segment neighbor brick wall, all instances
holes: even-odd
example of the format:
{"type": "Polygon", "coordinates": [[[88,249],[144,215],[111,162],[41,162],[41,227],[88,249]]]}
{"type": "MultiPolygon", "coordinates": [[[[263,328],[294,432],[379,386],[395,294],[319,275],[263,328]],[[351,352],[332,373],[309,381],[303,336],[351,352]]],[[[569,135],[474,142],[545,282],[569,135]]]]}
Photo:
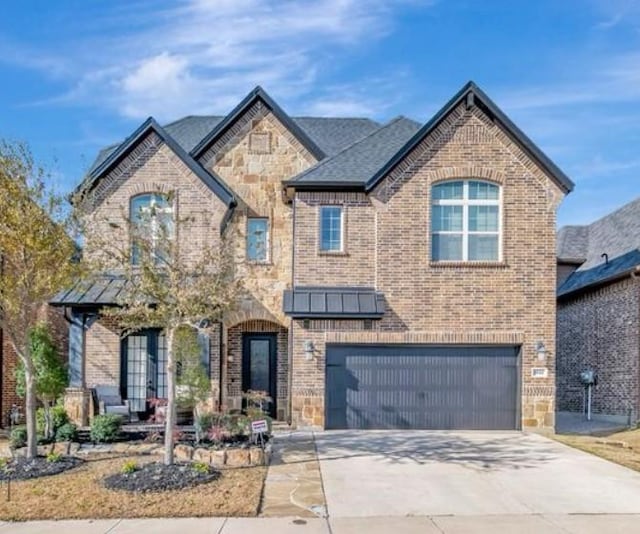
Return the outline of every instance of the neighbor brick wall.
{"type": "MultiPolygon", "coordinates": [[[[295,285],[331,285],[374,286],[386,295],[387,312],[375,328],[381,333],[375,338],[355,321],[352,329],[358,332],[349,341],[371,342],[388,339],[394,342],[415,342],[423,337],[434,343],[506,343],[522,346],[522,422],[524,427],[553,428],[555,408],[555,213],[563,194],[555,183],[539,169],[509,137],[477,108],[467,109],[461,105],[425,140],[368,197],[353,193],[297,193],[295,200],[295,285]],[[442,180],[475,178],[492,181],[503,186],[503,261],[499,263],[442,265],[430,263],[430,191],[433,184],[442,180]],[[346,231],[345,255],[340,256],[324,255],[318,252],[316,233],[319,204],[336,202],[345,205],[346,231]],[[542,365],[537,361],[534,346],[539,339],[547,348],[547,359],[542,365]],[[531,378],[531,368],[541,366],[548,367],[548,378],[531,378]]],[[[324,343],[335,335],[332,327],[316,332],[304,331],[298,321],[293,324],[293,417],[298,423],[323,426],[324,414],[307,408],[310,418],[303,412],[305,403],[323,405],[324,385],[324,343]],[[305,360],[302,349],[305,338],[313,339],[319,356],[310,362],[305,360]]]]}
{"type": "MultiPolygon", "coordinates": [[[[16,381],[15,374],[18,364],[18,358],[9,341],[8,337],[0,329],[0,347],[2,367],[1,400],[0,427],[4,427],[8,424],[10,411],[14,404],[20,407],[20,411],[24,415],[24,399],[18,396],[16,389],[16,381]]],[[[65,361],[68,350],[68,344],[67,327],[62,310],[45,305],[40,308],[38,320],[47,322],[53,339],[62,360],[65,361]]]]}
{"type": "Polygon", "coordinates": [[[590,368],[598,373],[598,384],[592,391],[592,409],[594,413],[626,416],[630,414],[634,422],[640,418],[640,386],[639,382],[640,364],[640,281],[630,277],[617,282],[558,302],[558,342],[557,375],[558,409],[580,413],[584,408],[584,388],[579,379],[580,372],[590,368]]]}

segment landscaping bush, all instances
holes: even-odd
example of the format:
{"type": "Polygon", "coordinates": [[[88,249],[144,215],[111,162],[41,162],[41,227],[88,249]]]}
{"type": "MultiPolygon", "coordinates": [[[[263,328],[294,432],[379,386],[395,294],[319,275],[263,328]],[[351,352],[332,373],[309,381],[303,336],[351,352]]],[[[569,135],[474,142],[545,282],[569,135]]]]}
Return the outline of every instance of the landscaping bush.
{"type": "Polygon", "coordinates": [[[59,427],[56,431],[55,436],[55,441],[59,442],[64,441],[75,441],[77,438],[77,427],[74,423],[67,422],[59,427]]]}
{"type": "Polygon", "coordinates": [[[57,452],[49,452],[46,457],[46,461],[50,463],[56,463],[61,461],[62,459],[62,454],[57,452]]]}
{"type": "Polygon", "coordinates": [[[91,440],[96,443],[105,443],[114,441],[118,437],[122,423],[122,417],[116,414],[105,414],[96,416],[91,423],[90,434],[91,440]]]}
{"type": "Polygon", "coordinates": [[[121,469],[121,473],[124,474],[129,474],[133,473],[139,469],[137,462],[134,460],[127,460],[123,465],[121,469]]]}
{"type": "MultiPolygon", "coordinates": [[[[62,405],[56,405],[50,408],[50,414],[52,426],[52,435],[56,437],[58,429],[69,423],[69,417],[62,405]]],[[[40,436],[45,436],[45,412],[44,408],[39,408],[36,412],[36,424],[37,434],[40,436]]]]}
{"type": "Polygon", "coordinates": [[[13,449],[17,449],[26,446],[27,440],[27,433],[26,426],[17,426],[11,431],[9,441],[10,447],[13,449]]]}

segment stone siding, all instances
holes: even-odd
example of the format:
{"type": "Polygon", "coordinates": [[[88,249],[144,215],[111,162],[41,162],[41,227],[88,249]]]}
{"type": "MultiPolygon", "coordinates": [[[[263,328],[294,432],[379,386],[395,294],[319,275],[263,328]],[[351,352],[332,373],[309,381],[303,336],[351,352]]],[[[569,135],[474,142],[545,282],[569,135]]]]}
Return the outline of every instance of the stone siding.
{"type": "MultiPolygon", "coordinates": [[[[381,321],[373,322],[380,335],[374,336],[355,321],[348,342],[376,342],[384,331],[393,342],[417,342],[422,338],[434,343],[506,343],[520,346],[522,365],[522,426],[529,428],[553,428],[555,408],[555,214],[563,193],[494,122],[490,121],[477,107],[468,110],[461,105],[390,174],[369,196],[351,193],[298,193],[295,200],[295,285],[331,285],[374,286],[385,294],[387,311],[381,321]],[[502,186],[502,236],[503,258],[502,262],[473,264],[457,263],[439,264],[430,261],[430,190],[434,183],[452,179],[477,179],[491,181],[502,186]],[[346,226],[345,252],[339,257],[318,252],[316,233],[319,205],[324,203],[338,203],[344,206],[346,226]],[[547,350],[546,361],[538,361],[534,348],[537,341],[543,341],[547,350]],[[547,367],[547,378],[531,378],[532,367],[547,367]]],[[[293,418],[298,424],[324,426],[323,401],[325,381],[324,343],[336,335],[331,326],[319,331],[305,331],[301,322],[293,322],[293,418]],[[317,350],[317,359],[305,361],[303,347],[305,339],[312,339],[317,350]]]]}
{"type": "Polygon", "coordinates": [[[558,353],[557,376],[558,408],[563,411],[580,412],[584,410],[584,388],[579,379],[580,372],[592,368],[598,375],[598,384],[592,390],[592,409],[594,413],[612,415],[631,416],[632,423],[640,419],[640,343],[639,336],[640,314],[640,281],[630,277],[621,281],[572,297],[560,299],[558,303],[558,353]]]}

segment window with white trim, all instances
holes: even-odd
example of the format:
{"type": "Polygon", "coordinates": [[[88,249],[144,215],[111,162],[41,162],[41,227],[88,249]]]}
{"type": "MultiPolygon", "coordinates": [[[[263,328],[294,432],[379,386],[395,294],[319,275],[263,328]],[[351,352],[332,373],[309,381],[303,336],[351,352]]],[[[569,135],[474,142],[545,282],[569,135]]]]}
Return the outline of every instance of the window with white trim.
{"type": "Polygon", "coordinates": [[[431,240],[431,261],[501,261],[501,187],[492,183],[474,180],[441,182],[432,187],[431,240]]]}
{"type": "Polygon", "coordinates": [[[342,206],[332,205],[320,206],[320,251],[325,252],[343,252],[343,210],[342,206]]]}
{"type": "Polygon", "coordinates": [[[172,203],[168,196],[160,193],[145,193],[131,198],[130,205],[130,211],[132,236],[132,243],[131,260],[133,265],[140,265],[144,254],[149,254],[157,264],[167,259],[168,251],[168,245],[174,234],[173,209],[172,203]]]}
{"type": "Polygon", "coordinates": [[[269,218],[255,218],[251,217],[247,219],[247,229],[246,252],[248,260],[254,262],[267,262],[269,249],[269,218]]]}

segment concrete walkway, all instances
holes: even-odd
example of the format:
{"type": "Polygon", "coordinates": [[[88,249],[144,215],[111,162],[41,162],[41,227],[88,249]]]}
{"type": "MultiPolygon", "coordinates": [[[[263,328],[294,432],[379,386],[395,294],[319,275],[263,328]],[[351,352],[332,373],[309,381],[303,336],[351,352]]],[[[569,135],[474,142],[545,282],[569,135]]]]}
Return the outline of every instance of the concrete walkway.
{"type": "Polygon", "coordinates": [[[474,516],[420,516],[400,517],[378,516],[354,518],[209,518],[67,521],[49,521],[21,523],[0,523],[0,534],[204,534],[371,534],[493,534],[497,533],[540,534],[599,534],[603,532],[618,533],[638,533],[640,515],[530,515],[474,516]]]}

